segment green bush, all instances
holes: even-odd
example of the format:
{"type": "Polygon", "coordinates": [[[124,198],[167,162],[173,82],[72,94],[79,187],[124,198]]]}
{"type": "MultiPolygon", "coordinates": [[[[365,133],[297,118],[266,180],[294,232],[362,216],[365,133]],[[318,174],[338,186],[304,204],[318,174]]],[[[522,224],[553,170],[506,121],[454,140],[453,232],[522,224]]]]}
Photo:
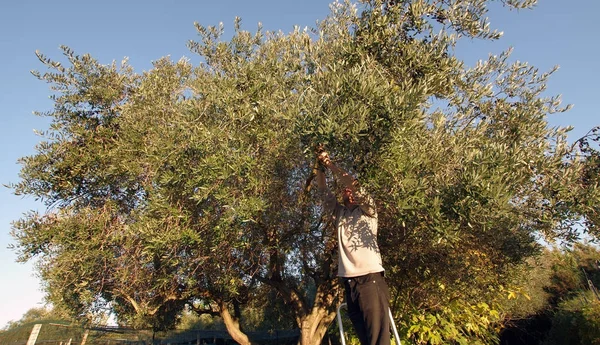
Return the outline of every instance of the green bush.
{"type": "Polygon", "coordinates": [[[592,292],[588,291],[561,303],[558,310],[552,320],[553,326],[545,345],[589,345],[600,344],[600,302],[592,292]]]}

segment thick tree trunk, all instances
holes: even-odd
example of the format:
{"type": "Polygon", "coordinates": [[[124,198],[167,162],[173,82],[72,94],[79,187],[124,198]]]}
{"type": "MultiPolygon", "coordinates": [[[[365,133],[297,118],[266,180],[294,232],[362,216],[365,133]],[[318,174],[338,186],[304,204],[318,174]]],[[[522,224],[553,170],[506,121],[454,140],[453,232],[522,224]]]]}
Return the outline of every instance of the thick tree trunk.
{"type": "Polygon", "coordinates": [[[228,332],[231,336],[238,344],[243,345],[252,345],[247,335],[240,329],[239,325],[239,321],[232,316],[229,311],[225,302],[221,301],[218,301],[221,316],[228,332]]]}
{"type": "Polygon", "coordinates": [[[300,337],[297,345],[320,345],[325,334],[328,328],[334,320],[336,316],[336,306],[339,301],[339,286],[332,280],[321,283],[317,288],[315,299],[311,308],[303,315],[298,319],[300,328],[300,337]]]}
{"type": "Polygon", "coordinates": [[[314,307],[311,313],[304,318],[301,323],[300,333],[300,337],[298,341],[298,345],[317,345],[321,344],[323,338],[329,326],[332,322],[336,315],[335,311],[328,311],[325,307],[322,306],[318,307],[314,307]]]}
{"type": "Polygon", "coordinates": [[[307,263],[310,259],[303,260],[303,267],[307,273],[303,279],[312,279],[316,287],[316,292],[314,299],[307,295],[308,291],[293,283],[290,284],[282,278],[282,267],[276,250],[270,254],[270,278],[258,279],[272,287],[279,292],[289,307],[294,311],[296,323],[300,329],[300,336],[297,345],[320,345],[324,336],[336,315],[336,307],[340,300],[340,287],[337,282],[337,278],[331,274],[335,267],[334,261],[337,244],[335,237],[323,238],[326,244],[324,251],[321,255],[322,262],[317,268],[313,268],[307,263]]]}

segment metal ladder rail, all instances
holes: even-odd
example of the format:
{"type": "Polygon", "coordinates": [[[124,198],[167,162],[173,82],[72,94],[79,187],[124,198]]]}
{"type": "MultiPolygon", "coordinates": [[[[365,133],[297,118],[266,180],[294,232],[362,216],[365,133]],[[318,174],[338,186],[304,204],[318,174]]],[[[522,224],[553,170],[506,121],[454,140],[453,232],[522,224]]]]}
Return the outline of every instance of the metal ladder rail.
{"type": "MultiPolygon", "coordinates": [[[[342,303],[337,309],[337,318],[340,335],[340,340],[341,338],[342,345],[346,345],[346,342],[344,333],[342,320],[340,311],[342,307],[347,307],[347,303],[342,303]]],[[[389,313],[390,323],[393,333],[394,336],[397,342],[397,345],[401,345],[401,343],[395,323],[391,309],[388,309],[389,313]]]]}

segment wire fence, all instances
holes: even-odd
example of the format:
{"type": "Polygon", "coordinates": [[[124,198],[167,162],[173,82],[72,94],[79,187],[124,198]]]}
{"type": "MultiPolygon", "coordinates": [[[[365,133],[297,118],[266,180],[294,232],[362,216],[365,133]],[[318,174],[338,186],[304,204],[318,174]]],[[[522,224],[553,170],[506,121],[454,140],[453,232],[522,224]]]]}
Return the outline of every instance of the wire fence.
{"type": "MultiPolygon", "coordinates": [[[[114,327],[106,327],[86,328],[65,324],[46,322],[47,323],[28,324],[6,331],[0,332],[0,344],[5,345],[206,345],[210,344],[217,345],[230,345],[237,344],[225,330],[205,330],[195,329],[182,331],[154,332],[150,330],[137,330],[114,327]]],[[[288,345],[297,344],[301,332],[297,330],[282,330],[246,333],[253,344],[268,345],[288,345]]]]}

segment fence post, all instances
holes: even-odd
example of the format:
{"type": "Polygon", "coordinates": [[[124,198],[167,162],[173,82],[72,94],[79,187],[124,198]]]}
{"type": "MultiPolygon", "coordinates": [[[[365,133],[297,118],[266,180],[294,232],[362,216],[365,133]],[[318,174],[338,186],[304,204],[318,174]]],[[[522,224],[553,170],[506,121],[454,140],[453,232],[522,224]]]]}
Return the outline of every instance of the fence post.
{"type": "Polygon", "coordinates": [[[35,324],[31,332],[28,340],[27,345],[35,345],[35,343],[39,334],[42,324],[35,324]]]}
{"type": "Polygon", "coordinates": [[[87,338],[89,334],[89,329],[86,329],[82,337],[81,345],[85,345],[85,344],[87,340],[87,338]]]}

